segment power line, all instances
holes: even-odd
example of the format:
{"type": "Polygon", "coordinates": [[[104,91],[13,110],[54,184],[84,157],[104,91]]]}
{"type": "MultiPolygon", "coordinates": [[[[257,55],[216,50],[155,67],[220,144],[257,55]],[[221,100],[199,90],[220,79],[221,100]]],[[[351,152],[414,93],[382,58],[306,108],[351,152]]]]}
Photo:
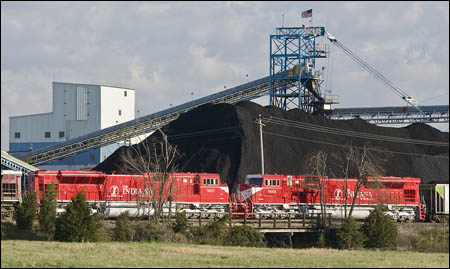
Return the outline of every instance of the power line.
{"type": "Polygon", "coordinates": [[[432,146],[447,147],[449,146],[448,142],[430,141],[424,140],[412,139],[380,135],[366,133],[353,131],[330,127],[322,126],[306,123],[274,117],[264,118],[265,122],[270,123],[276,124],[289,127],[304,129],[312,131],[324,132],[325,133],[340,135],[369,139],[402,143],[406,143],[423,145],[432,146]]]}
{"type": "MultiPolygon", "coordinates": [[[[305,141],[318,143],[325,144],[342,147],[347,147],[349,146],[345,145],[333,143],[321,141],[307,139],[296,137],[285,135],[268,132],[263,131],[264,134],[266,134],[288,138],[305,141]]],[[[430,155],[418,154],[402,152],[391,151],[378,149],[372,148],[367,148],[368,150],[377,151],[388,153],[399,154],[410,155],[426,157],[443,158],[447,159],[450,157],[446,156],[436,156],[430,155]]],[[[359,147],[353,146],[355,148],[364,149],[363,147],[359,147]]]]}

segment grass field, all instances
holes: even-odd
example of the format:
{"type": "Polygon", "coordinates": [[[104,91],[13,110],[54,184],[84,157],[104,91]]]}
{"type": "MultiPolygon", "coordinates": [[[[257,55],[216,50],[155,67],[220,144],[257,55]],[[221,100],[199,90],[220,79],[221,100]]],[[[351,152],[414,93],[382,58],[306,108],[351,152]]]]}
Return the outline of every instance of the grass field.
{"type": "Polygon", "coordinates": [[[449,268],[449,253],[427,253],[384,251],[373,251],[363,250],[353,251],[329,249],[282,249],[227,247],[165,243],[120,243],[116,242],[102,243],[72,243],[14,240],[1,240],[1,267],[139,267],[272,267],[276,268],[287,267],[386,267],[424,268],[433,267],[449,268]]]}

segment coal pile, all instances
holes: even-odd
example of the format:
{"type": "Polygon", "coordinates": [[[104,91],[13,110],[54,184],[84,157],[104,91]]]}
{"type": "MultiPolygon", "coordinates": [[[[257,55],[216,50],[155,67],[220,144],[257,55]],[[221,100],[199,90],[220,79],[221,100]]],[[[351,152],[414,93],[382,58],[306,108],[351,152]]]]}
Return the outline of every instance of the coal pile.
{"type": "MultiPolygon", "coordinates": [[[[252,102],[242,102],[235,105],[225,104],[205,105],[183,114],[176,120],[165,126],[162,130],[169,136],[169,142],[177,146],[182,156],[178,161],[179,170],[185,172],[199,172],[220,173],[222,181],[226,181],[234,192],[238,184],[243,182],[246,175],[260,173],[261,167],[259,129],[255,122],[259,114],[265,117],[275,117],[287,120],[365,133],[403,138],[445,142],[449,142],[449,134],[422,123],[416,123],[403,128],[381,127],[359,119],[343,121],[331,120],[319,115],[315,116],[297,109],[285,111],[275,107],[264,107],[252,102]]],[[[420,177],[423,183],[449,181],[449,159],[440,157],[448,156],[448,147],[428,146],[351,137],[336,134],[332,132],[327,133],[291,127],[268,122],[264,128],[264,146],[265,174],[306,174],[310,172],[306,162],[309,157],[320,150],[328,153],[329,167],[333,176],[342,177],[341,165],[343,161],[346,148],[342,146],[350,144],[359,147],[366,145],[370,148],[377,148],[388,152],[377,151],[373,153],[378,158],[384,160],[385,176],[401,176],[420,177]]],[[[103,162],[93,169],[107,173],[119,171],[122,166],[119,156],[122,151],[131,149],[122,146],[103,162]]],[[[156,133],[146,139],[155,139],[156,133]]]]}

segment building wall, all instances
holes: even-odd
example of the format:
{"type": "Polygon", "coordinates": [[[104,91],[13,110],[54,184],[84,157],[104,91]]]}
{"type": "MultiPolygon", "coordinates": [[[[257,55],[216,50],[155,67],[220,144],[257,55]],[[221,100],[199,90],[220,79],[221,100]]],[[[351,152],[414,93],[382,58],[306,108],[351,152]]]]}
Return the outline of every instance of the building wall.
{"type": "MultiPolygon", "coordinates": [[[[135,103],[135,90],[108,86],[57,82],[53,82],[53,111],[49,113],[22,116],[10,117],[10,152],[25,151],[42,148],[92,132],[134,119],[135,103]],[[15,138],[15,132],[20,132],[20,138],[15,138]],[[50,132],[50,137],[45,137],[45,132],[50,132]],[[124,91],[128,92],[125,97],[124,91]]],[[[65,165],[59,169],[76,169],[88,165],[93,167],[102,161],[123,144],[115,144],[96,149],[44,165],[44,167],[56,167],[65,165]]]]}
{"type": "Polygon", "coordinates": [[[134,90],[115,87],[107,86],[101,86],[101,111],[100,113],[101,117],[100,128],[102,129],[134,119],[135,119],[135,92],[134,90]]]}
{"type": "MultiPolygon", "coordinates": [[[[100,128],[102,129],[129,121],[135,119],[135,90],[123,88],[101,85],[101,111],[100,113],[101,117],[100,128]]],[[[123,141],[118,142],[101,148],[100,155],[100,163],[118,148],[127,144],[123,141]]]]}

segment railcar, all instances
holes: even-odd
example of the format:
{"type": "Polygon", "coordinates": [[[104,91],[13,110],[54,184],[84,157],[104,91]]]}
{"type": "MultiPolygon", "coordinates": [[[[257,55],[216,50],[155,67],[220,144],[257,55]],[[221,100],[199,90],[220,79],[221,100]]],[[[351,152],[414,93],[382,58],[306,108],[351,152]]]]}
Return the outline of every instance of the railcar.
{"type": "MultiPolygon", "coordinates": [[[[276,175],[259,174],[246,176],[245,183],[238,186],[237,199],[240,203],[245,205],[245,210],[250,217],[258,217],[262,212],[266,217],[269,213],[321,213],[321,189],[327,215],[331,213],[331,218],[343,218],[345,214],[345,203],[347,203],[347,212],[349,211],[355,194],[356,179],[347,179],[322,177],[303,175],[276,175]]],[[[394,219],[400,221],[423,220],[425,216],[425,205],[420,201],[419,190],[420,179],[407,177],[379,177],[368,179],[359,190],[352,215],[356,219],[365,219],[378,204],[385,204],[388,208],[388,213],[394,219]]],[[[273,214],[283,218],[283,214],[273,214]]],[[[242,212],[242,207],[237,210],[242,212]]]]}
{"type": "Polygon", "coordinates": [[[1,196],[1,217],[2,221],[4,220],[8,220],[13,218],[14,210],[15,206],[22,201],[22,191],[21,186],[22,172],[18,171],[8,170],[1,170],[1,188],[0,192],[1,196]]]}
{"type": "Polygon", "coordinates": [[[428,221],[444,222],[449,220],[449,183],[443,183],[439,184],[437,183],[430,184],[420,184],[420,194],[424,201],[426,205],[426,217],[428,221]]]}
{"type": "Polygon", "coordinates": [[[31,191],[40,191],[38,196],[41,200],[44,192],[53,181],[57,188],[58,213],[63,212],[65,207],[77,193],[83,190],[86,196],[86,200],[91,206],[93,212],[99,211],[109,217],[116,217],[121,213],[127,211],[133,216],[141,216],[154,214],[149,205],[153,197],[158,200],[159,193],[172,194],[164,196],[164,215],[170,212],[182,211],[186,212],[188,217],[196,217],[200,215],[206,217],[223,216],[229,209],[229,195],[228,186],[221,183],[219,174],[203,173],[177,173],[169,174],[168,178],[172,184],[165,184],[165,189],[161,192],[159,174],[151,173],[144,175],[136,175],[108,174],[92,171],[51,171],[41,170],[29,173],[28,184],[31,191]],[[149,187],[151,182],[153,186],[149,187]]]}

